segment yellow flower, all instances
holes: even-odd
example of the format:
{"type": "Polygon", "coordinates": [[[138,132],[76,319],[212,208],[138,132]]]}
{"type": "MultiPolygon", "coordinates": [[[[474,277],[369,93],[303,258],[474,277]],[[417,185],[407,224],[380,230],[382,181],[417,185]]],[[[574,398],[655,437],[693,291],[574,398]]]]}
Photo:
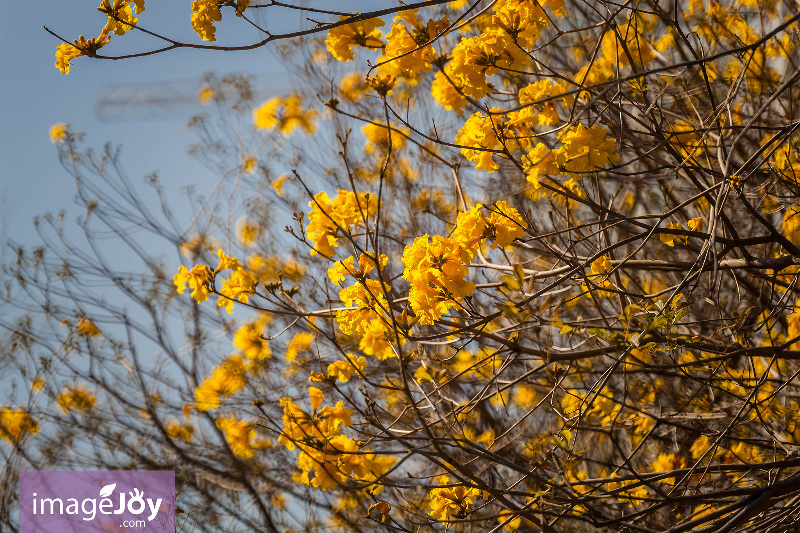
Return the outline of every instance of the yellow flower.
{"type": "Polygon", "coordinates": [[[191,296],[194,300],[200,303],[208,299],[210,292],[210,283],[213,277],[211,270],[206,265],[196,265],[189,271],[185,266],[181,265],[179,272],[174,275],[174,283],[179,294],[183,294],[187,283],[192,290],[191,296]]]}
{"type": "Polygon", "coordinates": [[[782,228],[782,232],[786,238],[795,244],[800,244],[800,204],[795,204],[786,210],[783,220],[782,228]]]}
{"type": "Polygon", "coordinates": [[[354,374],[358,377],[362,374],[366,365],[366,359],[362,356],[356,358],[353,354],[348,354],[348,360],[344,361],[337,361],[329,365],[327,369],[328,375],[342,382],[348,382],[349,380],[354,374]]]}
{"type": "MultiPolygon", "coordinates": [[[[494,151],[502,149],[505,143],[503,132],[505,127],[503,123],[504,119],[503,115],[487,115],[481,112],[477,112],[470,116],[453,141],[462,147],[460,152],[470,161],[476,163],[476,170],[485,170],[490,173],[500,167],[493,159],[494,151]]],[[[492,108],[491,112],[500,112],[498,108],[492,108]]]]}
{"type": "Polygon", "coordinates": [[[591,263],[591,269],[593,273],[601,275],[611,270],[612,266],[610,260],[605,256],[601,256],[591,263]]]}
{"type": "Polygon", "coordinates": [[[273,189],[279,197],[282,197],[284,192],[283,188],[285,181],[292,175],[285,173],[272,181],[271,185],[273,189]]]}
{"type": "Polygon", "coordinates": [[[710,448],[712,439],[706,435],[703,434],[695,440],[690,449],[691,453],[693,459],[698,459],[704,455],[710,448]]]}
{"type": "Polygon", "coordinates": [[[73,59],[82,55],[87,55],[91,56],[110,41],[110,37],[104,29],[97,38],[85,39],[83,35],[73,41],[73,44],[63,43],[59,46],[56,52],[56,57],[55,66],[60,70],[62,74],[68,74],[73,59]]]}
{"type": "Polygon", "coordinates": [[[83,316],[79,321],[76,327],[77,330],[80,335],[88,337],[96,337],[101,336],[101,333],[93,321],[83,316]]]}
{"type": "Polygon", "coordinates": [[[330,257],[334,254],[333,248],[338,245],[337,235],[340,228],[346,232],[360,226],[363,222],[376,214],[377,210],[376,201],[372,200],[368,193],[355,193],[340,189],[337,195],[332,201],[325,192],[319,192],[309,204],[312,209],[309,215],[310,222],[306,231],[314,247],[311,251],[311,255],[323,254],[330,257]]]}
{"type": "MultiPolygon", "coordinates": [[[[378,28],[384,25],[384,21],[379,18],[372,18],[370,19],[357,21],[350,24],[342,25],[331,29],[325,42],[328,49],[335,59],[346,62],[354,58],[353,46],[359,46],[367,48],[379,48],[383,45],[381,32],[378,28]]],[[[342,16],[339,20],[347,20],[350,16],[342,16]]]]}
{"type": "Polygon", "coordinates": [[[607,165],[620,161],[620,154],[615,151],[616,143],[613,139],[607,138],[607,131],[599,123],[587,128],[579,124],[563,130],[559,134],[559,140],[564,144],[559,150],[564,159],[563,168],[566,173],[574,175],[581,173],[592,172],[603,168],[607,165]]]}
{"type": "Polygon", "coordinates": [[[87,389],[82,385],[68,386],[58,395],[57,402],[61,410],[65,413],[72,411],[78,412],[84,414],[88,414],[94,407],[97,400],[93,393],[87,389]]]}
{"type": "MultiPolygon", "coordinates": [[[[653,472],[659,473],[663,472],[667,472],[684,468],[686,464],[686,460],[685,459],[674,454],[661,453],[653,463],[652,466],[653,472]]],[[[669,482],[669,480],[675,478],[665,478],[664,482],[669,482]]]]}
{"type": "Polygon", "coordinates": [[[98,10],[106,14],[108,18],[104,31],[116,34],[121,36],[138,23],[138,18],[133,14],[140,14],[144,9],[144,0],[113,0],[113,4],[110,0],[103,0],[98,10]]]}
{"type": "Polygon", "coordinates": [[[376,262],[374,258],[363,252],[359,257],[357,266],[355,265],[353,255],[342,261],[337,261],[327,272],[332,283],[340,284],[348,275],[358,280],[365,279],[370,272],[377,266],[384,268],[388,263],[388,256],[381,254],[376,262]]]}
{"type": "Polygon", "coordinates": [[[317,112],[314,108],[303,110],[300,95],[293,95],[286,98],[275,97],[265,102],[253,111],[253,119],[254,125],[257,129],[270,130],[277,128],[286,137],[290,136],[296,128],[302,128],[307,135],[313,133],[315,127],[314,122],[317,112]]]}
{"type": "Polygon", "coordinates": [[[400,150],[406,142],[406,136],[410,134],[410,131],[404,128],[399,129],[393,127],[390,133],[386,126],[370,123],[364,126],[362,130],[367,141],[364,147],[364,151],[369,154],[374,153],[376,146],[383,155],[388,152],[391,144],[391,149],[394,151],[400,150]]]}
{"type": "Polygon", "coordinates": [[[701,232],[703,229],[703,225],[704,225],[702,217],[697,217],[691,219],[687,221],[688,226],[691,231],[701,232]]]}
{"type": "Polygon", "coordinates": [[[429,515],[435,520],[445,521],[453,517],[462,518],[469,509],[469,507],[483,494],[479,489],[461,484],[451,485],[447,476],[439,476],[438,481],[440,487],[430,490],[430,500],[428,505],[430,510],[429,515]]]}
{"type": "Polygon", "coordinates": [[[383,97],[387,96],[397,84],[397,78],[388,74],[386,75],[379,75],[366,80],[367,85],[373,89],[378,94],[383,97]]]}
{"type": "Polygon", "coordinates": [[[193,424],[184,421],[184,423],[172,420],[166,423],[165,429],[169,437],[174,440],[181,439],[188,443],[191,442],[194,430],[193,424]]]}
{"type": "Polygon", "coordinates": [[[521,70],[529,63],[529,58],[519,46],[513,42],[512,36],[502,28],[496,26],[488,28],[479,35],[471,38],[462,38],[452,51],[450,62],[446,65],[445,70],[448,79],[462,91],[464,95],[476,99],[480,99],[491,91],[491,86],[487,83],[486,78],[497,74],[504,69],[521,70]]]}
{"type": "Polygon", "coordinates": [[[345,100],[356,103],[360,101],[365,97],[367,89],[367,85],[365,80],[365,76],[363,72],[356,71],[349,73],[343,77],[339,85],[339,93],[345,100]]]}
{"type": "Polygon", "coordinates": [[[555,125],[559,120],[557,104],[560,100],[562,103],[561,108],[568,108],[574,103],[574,96],[563,94],[568,91],[561,83],[555,82],[549,79],[545,79],[530,84],[519,91],[518,96],[519,104],[531,106],[525,109],[535,108],[539,112],[535,115],[530,112],[530,119],[534,124],[547,125],[555,125]],[[535,105],[532,103],[547,99],[547,101],[535,105]]]}
{"type": "Polygon", "coordinates": [[[215,28],[214,23],[220,21],[222,17],[219,7],[218,0],[194,0],[191,5],[192,9],[191,23],[193,28],[201,39],[206,41],[215,42],[215,28]]]}
{"type": "Polygon", "coordinates": [[[478,204],[472,208],[457,215],[456,227],[452,235],[452,239],[456,241],[473,255],[478,246],[486,239],[489,234],[487,230],[487,218],[482,214],[482,205],[478,204]]]}
{"type": "Polygon", "coordinates": [[[487,228],[495,237],[495,241],[490,247],[492,248],[509,246],[514,240],[525,236],[525,230],[528,226],[517,209],[510,206],[504,201],[497,201],[487,221],[487,228]]]}
{"type": "Polygon", "coordinates": [[[67,136],[68,130],[68,126],[62,122],[58,122],[51,127],[49,131],[50,139],[51,143],[63,143],[67,136]]]}
{"type": "Polygon", "coordinates": [[[262,231],[261,226],[245,218],[242,218],[237,221],[237,227],[236,231],[239,242],[242,246],[248,246],[254,243],[261,237],[262,231]]]}
{"type": "Polygon", "coordinates": [[[411,283],[409,302],[421,324],[432,324],[451,308],[457,306],[459,301],[474,292],[475,284],[465,279],[469,272],[468,266],[471,259],[471,253],[455,240],[436,235],[431,242],[427,234],[415,239],[413,243],[405,248],[402,258],[405,269],[402,277],[411,283]]]}
{"type": "Polygon", "coordinates": [[[291,362],[295,361],[298,355],[310,351],[311,344],[315,338],[314,334],[310,332],[297,332],[289,342],[286,349],[285,358],[286,362],[291,362]]]}
{"type": "Polygon", "coordinates": [[[448,79],[443,72],[437,71],[431,87],[432,97],[447,110],[451,110],[461,114],[468,101],[463,94],[463,91],[455,86],[453,82],[448,79]]]}
{"type": "MultiPolygon", "coordinates": [[[[670,247],[674,247],[675,244],[685,244],[687,237],[671,233],[661,233],[659,236],[660,240],[665,244],[670,247]]],[[[680,222],[673,223],[669,223],[665,225],[665,229],[676,229],[680,230],[682,226],[680,222]]]]}
{"type": "Polygon", "coordinates": [[[269,315],[265,314],[253,322],[244,325],[235,332],[234,339],[234,346],[240,349],[246,358],[253,360],[263,360],[271,357],[271,352],[268,341],[263,334],[264,327],[269,323],[271,319],[269,315]]]}
{"type": "Polygon", "coordinates": [[[36,378],[31,381],[31,390],[36,393],[37,393],[43,390],[46,385],[46,382],[42,378],[37,376],[36,378]]]}
{"type": "Polygon", "coordinates": [[[190,258],[194,258],[219,248],[219,243],[205,233],[198,233],[191,236],[180,245],[180,253],[185,256],[190,258]]]}
{"type": "Polygon", "coordinates": [[[221,396],[231,396],[244,388],[247,382],[246,375],[249,368],[249,363],[245,361],[241,355],[233,355],[224,360],[221,364],[214,368],[211,373],[195,390],[195,403],[198,410],[203,411],[208,411],[219,406],[221,396]]]}
{"type": "Polygon", "coordinates": [[[222,282],[223,286],[219,291],[220,296],[217,301],[218,307],[225,307],[228,313],[232,313],[233,305],[235,299],[245,304],[249,302],[249,297],[255,294],[256,280],[250,273],[241,268],[233,272],[230,277],[222,282]]]}
{"type": "Polygon", "coordinates": [[[15,444],[21,440],[25,435],[33,435],[39,433],[39,425],[29,414],[23,407],[14,408],[4,405],[0,410],[0,436],[11,445],[15,444]]]}
{"type": "Polygon", "coordinates": [[[502,0],[495,3],[495,13],[492,17],[492,23],[506,32],[519,46],[526,47],[533,46],[539,35],[541,29],[548,25],[547,17],[538,3],[514,0],[502,0]]]}
{"type": "Polygon", "coordinates": [[[258,158],[254,155],[250,154],[245,157],[242,162],[242,171],[248,175],[252,175],[257,170],[258,166],[258,158]]]}
{"type": "Polygon", "coordinates": [[[216,96],[216,92],[212,86],[208,84],[204,84],[200,89],[197,94],[197,99],[200,104],[204,106],[208,105],[216,96]]]}
{"type": "Polygon", "coordinates": [[[379,62],[384,64],[379,67],[381,73],[393,76],[414,78],[421,73],[428,72],[437,56],[432,46],[428,43],[442,33],[449,26],[446,16],[438,20],[430,19],[424,25],[416,16],[418,9],[404,11],[396,16],[390,31],[386,36],[387,42],[379,62]]]}
{"type": "Polygon", "coordinates": [[[271,446],[268,440],[259,437],[257,431],[251,422],[239,420],[232,416],[224,416],[217,419],[216,424],[218,428],[222,431],[234,455],[244,458],[249,458],[253,456],[256,450],[266,448],[271,446]]]}

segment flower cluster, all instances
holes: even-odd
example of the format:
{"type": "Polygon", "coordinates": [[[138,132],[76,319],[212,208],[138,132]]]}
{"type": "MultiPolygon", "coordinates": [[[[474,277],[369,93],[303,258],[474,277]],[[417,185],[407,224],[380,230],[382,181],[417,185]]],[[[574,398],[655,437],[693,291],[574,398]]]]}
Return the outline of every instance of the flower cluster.
{"type": "Polygon", "coordinates": [[[448,521],[451,517],[460,518],[465,517],[470,507],[474,504],[477,499],[482,497],[482,491],[474,487],[469,487],[463,484],[452,484],[447,476],[439,476],[437,479],[440,487],[430,490],[429,515],[435,520],[448,521]]]}
{"type": "Polygon", "coordinates": [[[314,255],[320,254],[331,257],[334,253],[333,247],[338,246],[338,237],[342,231],[346,233],[359,226],[377,213],[377,205],[367,192],[357,194],[350,191],[340,189],[336,197],[332,201],[325,192],[319,192],[309,204],[312,210],[309,214],[310,223],[307,228],[307,234],[314,246],[310,253],[314,255]]]}
{"type": "Polygon", "coordinates": [[[383,56],[378,60],[383,63],[380,67],[381,73],[397,77],[402,77],[415,81],[421,74],[429,71],[437,55],[430,43],[434,39],[445,31],[448,25],[447,17],[443,17],[437,20],[430,19],[424,24],[417,16],[418,9],[404,11],[395,17],[390,31],[386,36],[387,43],[384,49],[383,56]]]}
{"type": "Polygon", "coordinates": [[[254,455],[256,450],[270,448],[274,445],[271,441],[260,436],[252,423],[247,421],[237,419],[233,416],[221,416],[216,421],[217,427],[222,431],[224,436],[234,455],[243,458],[250,458],[254,455]]]}
{"type": "Polygon", "coordinates": [[[65,413],[72,411],[84,414],[88,414],[94,407],[97,401],[95,395],[83,385],[67,386],[58,396],[56,400],[61,410],[65,413]]]}
{"type": "Polygon", "coordinates": [[[71,61],[77,57],[84,55],[94,55],[96,51],[108,44],[110,41],[110,37],[106,30],[103,30],[98,37],[94,38],[86,39],[81,35],[73,41],[73,44],[63,43],[57,48],[55,65],[62,74],[68,74],[71,66],[71,61]]]}
{"type": "Polygon", "coordinates": [[[343,402],[339,401],[334,407],[320,407],[325,395],[315,387],[309,387],[309,394],[312,412],[308,413],[286,396],[280,400],[283,408],[283,430],[278,440],[290,450],[297,448],[301,451],[296,464],[301,471],[299,478],[304,484],[325,490],[331,490],[346,483],[350,479],[358,481],[372,481],[386,472],[396,461],[390,457],[377,455],[367,450],[361,449],[356,441],[341,433],[341,429],[351,425],[352,410],[343,407],[343,402]]]}
{"type": "Polygon", "coordinates": [[[298,127],[308,134],[314,133],[315,124],[314,120],[317,113],[314,108],[304,109],[299,95],[293,95],[285,98],[275,97],[265,102],[253,111],[253,121],[256,128],[266,130],[278,129],[285,136],[290,136],[298,127]]]}
{"type": "Polygon", "coordinates": [[[413,243],[405,248],[402,258],[405,269],[402,277],[410,283],[409,301],[420,323],[431,324],[454,307],[459,306],[459,301],[468,296],[476,289],[474,283],[466,281],[469,271],[468,267],[478,248],[487,238],[494,238],[491,248],[508,246],[513,240],[524,236],[527,225],[518,211],[505,202],[499,201],[487,217],[482,212],[482,206],[478,205],[467,211],[459,214],[452,237],[448,238],[436,235],[432,239],[427,235],[416,238],[413,243]]]}
{"type": "MultiPolygon", "coordinates": [[[[219,0],[194,0],[191,5],[192,9],[191,23],[194,30],[202,40],[212,42],[216,40],[215,35],[216,28],[213,23],[221,21],[222,17],[219,0]]],[[[249,6],[250,0],[235,0],[236,17],[241,17],[245,9],[249,6]]]]}
{"type": "MultiPolygon", "coordinates": [[[[357,46],[374,49],[383,47],[382,34],[378,28],[384,25],[384,21],[379,18],[371,18],[336,27],[330,30],[325,42],[330,53],[339,61],[346,62],[354,58],[353,46],[357,46]]],[[[345,20],[351,17],[343,16],[339,20],[345,20]]]]}
{"type": "Polygon", "coordinates": [[[11,445],[15,444],[26,435],[33,435],[39,433],[39,425],[23,407],[14,408],[4,405],[0,410],[0,436],[11,445]]]}
{"type": "Polygon", "coordinates": [[[108,18],[104,31],[112,33],[119,36],[123,35],[129,30],[133,28],[138,22],[136,15],[140,14],[145,10],[144,0],[103,0],[98,10],[106,14],[108,18]]]}
{"type": "Polygon", "coordinates": [[[387,264],[388,258],[383,254],[376,259],[366,254],[361,254],[356,265],[355,259],[351,256],[342,261],[336,262],[328,271],[329,277],[334,284],[341,284],[348,276],[355,279],[356,283],[341,289],[338,297],[349,309],[337,310],[336,317],[339,328],[346,335],[356,335],[359,339],[359,349],[364,353],[383,360],[393,355],[392,343],[404,343],[403,339],[395,335],[391,320],[388,315],[389,307],[386,297],[390,286],[367,276],[379,265],[383,269],[387,264]]]}
{"type": "Polygon", "coordinates": [[[612,139],[607,137],[607,130],[597,123],[587,128],[580,124],[562,130],[559,134],[559,140],[563,145],[555,149],[550,149],[542,143],[538,143],[527,155],[524,161],[525,165],[525,172],[529,181],[538,187],[540,175],[553,176],[560,174],[569,175],[576,179],[580,174],[599,170],[610,164],[614,164],[620,160],[620,155],[616,150],[616,142],[612,139]]]}
{"type": "Polygon", "coordinates": [[[219,407],[222,397],[231,396],[244,388],[247,382],[247,374],[252,366],[252,361],[240,355],[231,355],[214,368],[209,376],[197,386],[194,392],[196,408],[201,411],[208,411],[219,407]]]}

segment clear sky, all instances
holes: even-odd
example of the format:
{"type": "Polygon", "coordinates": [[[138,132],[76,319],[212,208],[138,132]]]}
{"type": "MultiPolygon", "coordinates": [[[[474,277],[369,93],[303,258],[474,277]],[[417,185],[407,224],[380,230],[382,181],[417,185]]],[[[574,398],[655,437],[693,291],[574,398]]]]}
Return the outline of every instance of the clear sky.
{"type": "MultiPolygon", "coordinates": [[[[259,79],[258,91],[265,95],[287,91],[291,85],[271,46],[252,51],[233,53],[180,50],[143,58],[120,61],[104,61],[81,58],[75,59],[69,75],[63,75],[54,67],[55,51],[60,41],[43,30],[44,25],[69,40],[82,35],[96,36],[104,24],[105,16],[95,10],[100,0],[0,0],[0,40],[2,44],[0,90],[0,189],[3,197],[0,236],[29,244],[35,235],[31,221],[35,215],[70,207],[74,193],[73,179],[59,166],[56,149],[49,141],[48,130],[53,123],[62,122],[86,133],[86,145],[99,149],[107,142],[123,145],[123,166],[133,182],[138,182],[148,173],[158,170],[164,182],[184,184],[216,179],[186,155],[186,147],[192,139],[184,130],[187,118],[203,109],[199,105],[183,106],[165,113],[129,105],[104,110],[103,116],[98,115],[98,102],[121,88],[125,94],[138,94],[150,83],[163,82],[178,92],[194,96],[203,73],[249,72],[259,79]]],[[[190,25],[191,4],[190,0],[149,0],[139,22],[149,29],[192,42],[200,42],[190,25]]],[[[218,43],[239,44],[252,42],[260,38],[256,31],[235,17],[231,9],[225,8],[217,33],[218,43]]],[[[117,37],[102,51],[111,54],[143,50],[159,46],[159,41],[130,31],[126,36],[117,37]]],[[[272,29],[305,24],[300,13],[269,8],[258,14],[260,21],[272,29]]]]}

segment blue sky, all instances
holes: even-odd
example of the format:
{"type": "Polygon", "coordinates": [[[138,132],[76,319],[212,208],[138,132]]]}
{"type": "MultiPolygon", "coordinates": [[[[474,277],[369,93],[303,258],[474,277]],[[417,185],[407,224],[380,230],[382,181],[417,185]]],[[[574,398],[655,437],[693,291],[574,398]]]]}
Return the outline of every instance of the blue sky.
{"type": "MultiPolygon", "coordinates": [[[[69,75],[62,75],[54,66],[54,52],[60,42],[44,30],[43,25],[68,39],[82,35],[95,37],[104,24],[105,16],[95,10],[100,0],[27,0],[1,2],[0,31],[2,74],[0,81],[0,187],[3,197],[0,236],[30,244],[35,235],[31,221],[35,215],[71,207],[74,194],[74,180],[59,166],[56,148],[49,142],[49,127],[58,121],[68,123],[73,129],[85,132],[87,145],[99,149],[107,142],[123,145],[123,166],[134,183],[156,169],[166,183],[214,180],[205,169],[186,155],[186,147],[193,139],[183,129],[190,115],[201,111],[200,106],[186,106],[166,114],[128,106],[110,113],[111,120],[101,120],[97,112],[98,101],[120,87],[133,94],[149,83],[165,82],[172,88],[193,95],[203,73],[250,72],[260,81],[259,91],[265,94],[285,92],[289,89],[288,75],[279,63],[272,47],[237,53],[178,50],[159,55],[121,61],[104,61],[81,58],[75,59],[69,75]]],[[[139,22],[149,29],[192,42],[199,42],[190,25],[190,0],[149,0],[139,22]]],[[[235,17],[231,9],[223,9],[223,23],[218,24],[217,43],[238,44],[253,42],[259,38],[257,32],[235,17]]],[[[103,51],[111,54],[145,50],[160,45],[156,39],[130,32],[124,36],[115,38],[103,51]]],[[[258,17],[270,28],[296,27],[303,22],[299,12],[274,11],[270,8],[258,17]]]]}

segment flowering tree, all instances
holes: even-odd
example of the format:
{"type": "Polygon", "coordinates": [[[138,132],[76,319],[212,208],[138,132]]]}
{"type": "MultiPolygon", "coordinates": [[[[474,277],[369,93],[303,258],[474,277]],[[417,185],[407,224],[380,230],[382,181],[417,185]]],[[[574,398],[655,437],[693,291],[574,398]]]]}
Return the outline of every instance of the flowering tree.
{"type": "MultiPolygon", "coordinates": [[[[215,42],[215,27],[228,7],[246,25],[259,10],[300,9],[322,22],[281,35],[267,33],[247,49],[282,40],[281,51],[302,82],[302,90],[251,107],[256,140],[228,150],[240,175],[286,166],[289,171],[253,197],[283,208],[287,240],[275,239],[274,220],[251,215],[238,221],[237,240],[212,243],[213,234],[175,231],[174,242],[185,247],[173,281],[181,302],[193,302],[184,318],[197,343],[216,322],[228,329],[236,352],[193,367],[194,383],[183,410],[223,437],[238,473],[255,487],[242,498],[265,504],[256,483],[266,482],[286,506],[241,511],[259,529],[333,527],[355,529],[514,531],[792,531],[798,519],[800,420],[797,385],[800,303],[795,303],[800,259],[800,207],[798,203],[796,7],[772,1],[629,3],[550,0],[428,1],[355,15],[278,2],[196,0],[191,21],[201,40],[215,42]],[[306,516],[296,511],[303,504],[318,510],[306,516]]],[[[56,66],[65,73],[76,56],[97,57],[112,35],[139,30],[166,44],[136,56],[183,47],[236,50],[231,46],[179,42],[146,30],[143,1],[118,0],[101,5],[109,20],[98,38],[59,45],[56,66]]],[[[242,90],[212,79],[197,97],[202,101],[243,110],[242,90]]],[[[9,407],[2,424],[12,444],[39,428],[29,410],[9,407]]],[[[91,401],[85,389],[72,387],[56,399],[72,413],[91,401]]],[[[103,334],[87,314],[74,328],[87,340],[103,334]]],[[[157,295],[172,288],[160,269],[150,285],[157,295]]],[[[179,443],[172,433],[175,454],[197,444],[192,434],[179,443]]],[[[178,403],[158,408],[181,421],[178,403]]],[[[164,443],[168,429],[147,444],[164,443]]]]}

